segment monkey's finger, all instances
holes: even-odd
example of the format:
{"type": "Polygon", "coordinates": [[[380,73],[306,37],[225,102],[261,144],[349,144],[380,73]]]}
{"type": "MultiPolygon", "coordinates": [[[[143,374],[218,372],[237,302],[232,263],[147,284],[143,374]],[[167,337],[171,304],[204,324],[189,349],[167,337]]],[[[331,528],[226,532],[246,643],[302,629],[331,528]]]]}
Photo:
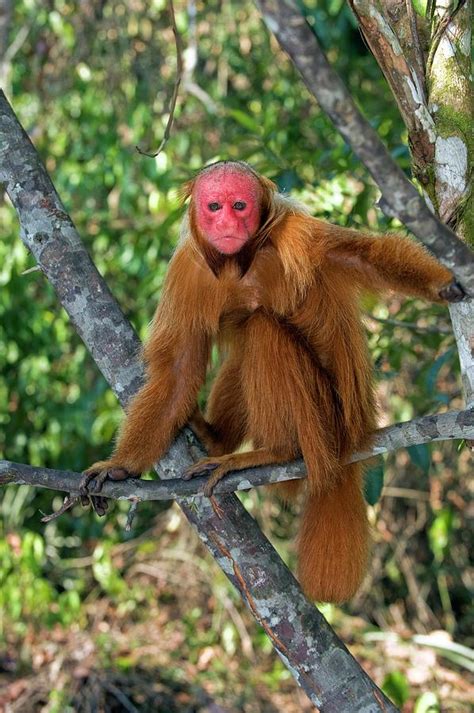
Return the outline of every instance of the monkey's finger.
{"type": "Polygon", "coordinates": [[[219,463],[214,461],[200,461],[185,470],[182,475],[182,479],[189,480],[198,475],[203,475],[216,469],[219,465],[219,463]]]}
{"type": "Polygon", "coordinates": [[[92,493],[99,493],[108,475],[108,470],[105,469],[100,471],[85,471],[79,484],[79,491],[81,496],[88,497],[92,493]]]}
{"type": "Polygon", "coordinates": [[[86,498],[92,493],[99,493],[101,490],[105,481],[109,479],[117,481],[124,480],[130,477],[135,478],[139,478],[140,474],[133,473],[122,467],[109,467],[99,470],[94,470],[90,469],[84,472],[79,485],[79,493],[86,498]]]}
{"type": "Polygon", "coordinates": [[[108,509],[108,502],[107,498],[100,496],[90,496],[90,502],[95,512],[100,516],[104,516],[108,509]]]}
{"type": "Polygon", "coordinates": [[[83,473],[79,485],[79,492],[81,496],[83,506],[89,502],[89,485],[92,480],[98,475],[98,472],[88,470],[83,473]]]}
{"type": "Polygon", "coordinates": [[[95,493],[100,492],[102,486],[108,475],[107,469],[98,472],[89,470],[84,473],[81,479],[79,489],[82,506],[90,504],[95,512],[101,517],[105,515],[109,507],[108,499],[95,493]]]}
{"type": "Polygon", "coordinates": [[[439,291],[439,296],[449,302],[458,302],[463,300],[467,296],[463,288],[460,284],[453,280],[451,283],[444,287],[439,291]]]}

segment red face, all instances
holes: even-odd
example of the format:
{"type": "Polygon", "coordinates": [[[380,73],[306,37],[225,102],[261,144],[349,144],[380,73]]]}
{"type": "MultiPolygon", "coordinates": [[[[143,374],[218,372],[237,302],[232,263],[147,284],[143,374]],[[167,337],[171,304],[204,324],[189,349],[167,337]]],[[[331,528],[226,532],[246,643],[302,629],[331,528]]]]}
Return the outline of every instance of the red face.
{"type": "Polygon", "coordinates": [[[194,191],[197,225],[209,243],[222,253],[228,255],[238,253],[248,240],[254,236],[260,226],[260,196],[261,190],[257,179],[252,175],[237,171],[231,168],[219,167],[214,170],[204,174],[198,178],[194,191]]]}

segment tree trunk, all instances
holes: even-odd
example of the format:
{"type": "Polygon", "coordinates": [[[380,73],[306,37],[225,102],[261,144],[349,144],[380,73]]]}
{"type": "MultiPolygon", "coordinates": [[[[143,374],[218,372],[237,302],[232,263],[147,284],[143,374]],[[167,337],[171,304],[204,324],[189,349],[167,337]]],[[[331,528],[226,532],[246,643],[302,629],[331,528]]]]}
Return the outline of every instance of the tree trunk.
{"type": "MultiPolygon", "coordinates": [[[[383,0],[379,3],[369,0],[349,0],[364,35],[391,87],[408,130],[413,174],[422,186],[426,198],[433,211],[465,241],[474,246],[473,226],[474,216],[472,184],[470,177],[474,151],[472,133],[473,86],[470,71],[472,0],[437,0],[426,5],[412,0],[383,0]]],[[[467,405],[474,403],[474,300],[449,306],[459,354],[463,386],[467,405]]]]}

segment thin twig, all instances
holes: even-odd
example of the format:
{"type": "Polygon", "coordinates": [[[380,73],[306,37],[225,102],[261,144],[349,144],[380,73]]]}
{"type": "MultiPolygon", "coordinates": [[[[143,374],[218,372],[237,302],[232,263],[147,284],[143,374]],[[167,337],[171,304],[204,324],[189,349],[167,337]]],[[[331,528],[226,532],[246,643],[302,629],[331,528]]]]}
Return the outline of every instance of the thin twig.
{"type": "Polygon", "coordinates": [[[42,272],[41,268],[39,265],[35,265],[25,270],[20,273],[21,276],[26,276],[33,273],[38,272],[42,272]]]}
{"type": "Polygon", "coordinates": [[[140,500],[139,498],[131,498],[131,504],[127,515],[127,519],[125,529],[125,531],[129,532],[131,530],[133,521],[137,511],[140,500]]]}
{"type": "Polygon", "coordinates": [[[40,522],[47,523],[57,518],[70,509],[82,499],[79,495],[69,495],[65,497],[63,504],[59,510],[49,515],[45,515],[40,522]]]}
{"type": "Polygon", "coordinates": [[[408,499],[416,500],[429,501],[430,499],[430,495],[428,492],[407,488],[402,488],[393,486],[388,486],[383,488],[382,493],[382,497],[390,497],[408,499]]]}
{"type": "Polygon", "coordinates": [[[432,37],[426,65],[426,76],[430,76],[432,69],[432,65],[441,40],[450,23],[458,12],[465,4],[466,0],[460,0],[456,8],[450,7],[440,19],[438,24],[432,37]]]}
{"type": "Polygon", "coordinates": [[[11,62],[26,40],[31,28],[25,25],[20,28],[15,38],[5,53],[4,60],[3,60],[5,64],[11,63],[11,62]]]}
{"type": "Polygon", "coordinates": [[[392,326],[404,328],[420,332],[438,334],[452,335],[453,331],[451,327],[435,326],[422,326],[416,323],[388,318],[384,318],[378,317],[370,313],[365,313],[365,317],[380,323],[392,326]]]}
{"type": "Polygon", "coordinates": [[[149,157],[156,158],[163,149],[169,139],[174,120],[175,110],[180,86],[183,74],[183,59],[182,40],[177,28],[174,9],[173,0],[168,0],[168,6],[174,38],[175,39],[177,72],[172,96],[169,109],[169,116],[162,140],[156,152],[152,153],[143,150],[137,145],[136,150],[141,154],[149,157]]]}
{"type": "Polygon", "coordinates": [[[113,696],[126,712],[131,713],[139,713],[138,709],[136,708],[120,689],[108,680],[105,681],[98,679],[98,683],[113,696]]]}

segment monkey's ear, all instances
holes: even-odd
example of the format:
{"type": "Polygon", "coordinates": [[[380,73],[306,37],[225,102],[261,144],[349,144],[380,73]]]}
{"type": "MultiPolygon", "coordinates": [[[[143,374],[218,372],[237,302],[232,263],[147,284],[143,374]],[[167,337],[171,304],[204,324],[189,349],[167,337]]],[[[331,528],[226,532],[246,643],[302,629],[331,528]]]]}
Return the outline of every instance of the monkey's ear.
{"type": "Polygon", "coordinates": [[[192,194],[194,187],[196,179],[191,179],[182,185],[182,186],[179,190],[178,194],[180,202],[184,203],[192,194]]]}

